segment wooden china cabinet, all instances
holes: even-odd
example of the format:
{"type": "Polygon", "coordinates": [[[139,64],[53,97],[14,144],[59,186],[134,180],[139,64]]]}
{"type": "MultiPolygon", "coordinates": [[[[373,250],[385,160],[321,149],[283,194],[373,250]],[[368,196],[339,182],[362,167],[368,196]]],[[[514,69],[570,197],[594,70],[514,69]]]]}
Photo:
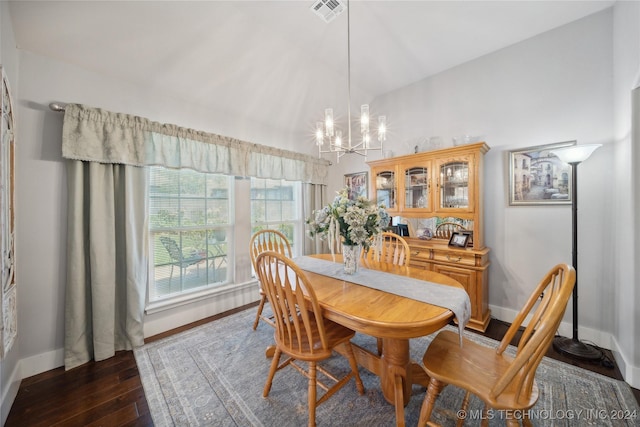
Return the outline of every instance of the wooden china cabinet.
{"type": "Polygon", "coordinates": [[[472,313],[468,327],[476,330],[485,331],[490,319],[490,311],[488,307],[488,284],[489,248],[484,246],[482,182],[484,155],[490,148],[485,142],[459,146],[369,162],[371,170],[370,192],[379,204],[384,204],[391,216],[400,216],[410,224],[410,237],[405,237],[411,249],[411,266],[439,272],[455,279],[464,286],[470,297],[472,313]],[[449,232],[443,232],[442,227],[453,225],[461,231],[471,231],[466,247],[449,246],[449,232]]]}

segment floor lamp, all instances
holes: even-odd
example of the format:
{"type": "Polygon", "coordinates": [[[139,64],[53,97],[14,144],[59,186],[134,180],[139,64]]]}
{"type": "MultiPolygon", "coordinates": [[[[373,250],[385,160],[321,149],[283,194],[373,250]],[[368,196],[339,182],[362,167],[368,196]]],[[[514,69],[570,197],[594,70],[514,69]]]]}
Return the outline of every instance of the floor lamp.
{"type": "Polygon", "coordinates": [[[578,164],[586,160],[602,144],[587,144],[583,145],[576,145],[552,150],[551,153],[555,155],[562,161],[572,166],[572,221],[573,243],[572,253],[573,261],[573,266],[576,271],[576,280],[573,292],[573,334],[572,338],[562,337],[556,337],[553,342],[553,347],[559,352],[566,355],[585,360],[600,360],[603,356],[602,352],[596,347],[581,342],[578,338],[578,252],[577,229],[577,170],[578,164]]]}

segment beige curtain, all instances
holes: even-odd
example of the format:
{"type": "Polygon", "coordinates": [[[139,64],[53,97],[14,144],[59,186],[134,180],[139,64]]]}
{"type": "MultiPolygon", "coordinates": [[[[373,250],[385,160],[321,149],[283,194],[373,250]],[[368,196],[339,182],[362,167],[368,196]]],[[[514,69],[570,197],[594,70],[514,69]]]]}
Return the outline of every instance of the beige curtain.
{"type": "Polygon", "coordinates": [[[148,242],[146,235],[147,230],[145,185],[146,173],[143,168],[125,165],[69,160],[67,166],[68,206],[68,254],[65,314],[65,368],[70,369],[93,359],[97,361],[111,357],[119,350],[128,350],[144,344],[143,316],[146,293],[148,242]]]}
{"type": "MultiPolygon", "coordinates": [[[[308,218],[313,215],[313,211],[321,209],[328,204],[327,197],[327,186],[318,184],[303,184],[303,202],[304,218],[308,218]]],[[[308,234],[304,240],[304,255],[308,255],[322,253],[328,253],[329,249],[327,241],[316,236],[312,238],[308,234]]]]}

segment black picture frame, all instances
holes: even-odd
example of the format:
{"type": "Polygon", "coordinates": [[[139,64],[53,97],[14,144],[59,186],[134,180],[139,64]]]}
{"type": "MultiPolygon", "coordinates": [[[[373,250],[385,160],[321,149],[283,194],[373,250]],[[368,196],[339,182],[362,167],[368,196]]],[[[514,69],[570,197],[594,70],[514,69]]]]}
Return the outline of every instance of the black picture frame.
{"type": "Polygon", "coordinates": [[[473,247],[473,231],[471,230],[461,230],[457,232],[460,233],[467,234],[469,237],[467,241],[467,247],[473,247]]]}
{"type": "Polygon", "coordinates": [[[470,234],[462,231],[457,231],[452,233],[448,244],[449,246],[454,247],[466,248],[470,237],[470,234]]]}

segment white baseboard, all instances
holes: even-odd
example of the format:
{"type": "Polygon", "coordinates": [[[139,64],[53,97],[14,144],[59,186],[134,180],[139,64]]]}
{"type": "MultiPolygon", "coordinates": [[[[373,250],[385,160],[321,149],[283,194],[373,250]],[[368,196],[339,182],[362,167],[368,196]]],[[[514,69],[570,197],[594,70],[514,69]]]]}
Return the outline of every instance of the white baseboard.
{"type": "Polygon", "coordinates": [[[634,365],[629,362],[625,354],[621,349],[616,339],[612,336],[612,345],[611,350],[615,359],[617,365],[623,377],[628,384],[633,388],[640,389],[640,367],[634,365]]]}
{"type": "MultiPolygon", "coordinates": [[[[605,332],[589,328],[579,327],[578,329],[579,339],[587,343],[592,343],[600,347],[611,350],[617,363],[623,377],[630,386],[636,388],[640,388],[640,367],[632,365],[617,343],[613,335],[605,332]]],[[[490,306],[492,317],[509,323],[513,322],[518,313],[516,310],[494,306],[490,306]]],[[[573,325],[567,322],[562,322],[557,333],[566,337],[571,337],[573,333],[573,325]]]]}
{"type": "Polygon", "coordinates": [[[20,363],[17,363],[10,375],[9,380],[5,383],[9,385],[3,390],[1,408],[0,410],[1,414],[0,424],[5,425],[7,419],[11,408],[13,404],[18,393],[22,377],[20,374],[20,363]]]}
{"type": "MultiPolygon", "coordinates": [[[[598,330],[583,327],[579,327],[578,333],[581,341],[594,344],[602,348],[611,349],[612,335],[598,330]]],[[[490,306],[492,317],[505,322],[512,323],[518,313],[516,310],[494,306],[490,306]]],[[[567,337],[571,337],[573,333],[573,327],[570,323],[562,322],[559,328],[558,333],[563,336],[567,337]]]]}
{"type": "Polygon", "coordinates": [[[22,379],[30,377],[59,367],[64,364],[64,349],[58,349],[52,351],[19,360],[16,364],[10,375],[9,381],[5,382],[8,386],[3,391],[1,407],[1,420],[3,426],[8,416],[10,410],[18,393],[22,379]]]}
{"type": "Polygon", "coordinates": [[[30,357],[21,359],[19,363],[21,379],[27,378],[62,366],[64,365],[64,348],[58,349],[30,357]]]}

